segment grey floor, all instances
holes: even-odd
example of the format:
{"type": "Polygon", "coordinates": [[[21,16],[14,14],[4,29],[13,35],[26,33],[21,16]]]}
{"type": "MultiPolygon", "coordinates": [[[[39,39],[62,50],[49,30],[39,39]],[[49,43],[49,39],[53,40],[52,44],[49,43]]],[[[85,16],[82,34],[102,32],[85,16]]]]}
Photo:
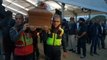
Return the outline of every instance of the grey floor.
{"type": "MultiPolygon", "coordinates": [[[[90,56],[90,54],[89,54],[90,52],[89,51],[90,50],[90,45],[87,44],[87,57],[83,59],[81,59],[79,55],[76,54],[69,51],[68,51],[68,54],[67,57],[63,57],[63,54],[62,54],[62,60],[107,60],[107,49],[101,49],[100,50],[98,49],[98,52],[101,55],[97,56],[98,55],[90,56]]],[[[43,48],[40,48],[41,53],[43,55],[43,48]]],[[[105,41],[106,41],[106,44],[107,44],[107,36],[105,41]]],[[[40,60],[44,60],[44,58],[40,58],[40,60]]],[[[41,44],[38,46],[41,47],[41,44]]],[[[106,48],[107,48],[107,45],[106,45],[106,48]]],[[[62,52],[63,53],[63,52],[62,52]]]]}

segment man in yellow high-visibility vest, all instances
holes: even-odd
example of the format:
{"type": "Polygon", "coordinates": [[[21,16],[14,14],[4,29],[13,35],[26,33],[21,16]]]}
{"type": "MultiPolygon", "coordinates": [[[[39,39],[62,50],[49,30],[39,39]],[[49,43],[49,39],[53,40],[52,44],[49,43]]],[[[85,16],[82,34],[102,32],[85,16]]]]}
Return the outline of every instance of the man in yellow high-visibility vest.
{"type": "MultiPolygon", "coordinates": [[[[47,44],[46,49],[47,53],[46,51],[46,60],[61,60],[61,50],[62,40],[62,36],[64,32],[64,31],[61,27],[61,19],[59,15],[54,15],[51,28],[49,31],[48,36],[46,43],[47,44]]],[[[65,48],[64,49],[64,55],[66,55],[66,51],[67,52],[65,48]]]]}

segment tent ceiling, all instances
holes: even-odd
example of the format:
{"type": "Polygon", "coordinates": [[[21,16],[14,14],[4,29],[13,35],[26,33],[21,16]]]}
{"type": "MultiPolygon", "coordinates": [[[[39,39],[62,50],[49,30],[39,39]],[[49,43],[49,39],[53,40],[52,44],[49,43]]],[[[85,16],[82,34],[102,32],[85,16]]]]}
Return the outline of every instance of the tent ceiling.
{"type": "MultiPolygon", "coordinates": [[[[36,4],[37,6],[37,1],[39,0],[3,0],[3,6],[7,7],[6,8],[6,10],[11,10],[14,14],[17,13],[21,13],[25,15],[27,15],[27,11],[33,8],[35,8],[36,4]]],[[[86,13],[82,12],[81,7],[76,6],[67,4],[65,6],[65,11],[64,15],[66,16],[75,15],[72,13],[77,13],[77,15],[83,15],[88,14],[90,13],[86,13]]],[[[53,11],[55,9],[61,9],[61,6],[55,2],[53,1],[46,1],[46,3],[48,6],[49,10],[53,11]]],[[[99,13],[103,13],[101,12],[100,12],[92,10],[93,14],[96,13],[94,14],[99,13]]]]}
{"type": "Polygon", "coordinates": [[[70,4],[82,7],[95,10],[103,12],[106,12],[107,14],[107,0],[96,0],[98,1],[94,0],[56,0],[56,1],[68,4],[70,4]]]}

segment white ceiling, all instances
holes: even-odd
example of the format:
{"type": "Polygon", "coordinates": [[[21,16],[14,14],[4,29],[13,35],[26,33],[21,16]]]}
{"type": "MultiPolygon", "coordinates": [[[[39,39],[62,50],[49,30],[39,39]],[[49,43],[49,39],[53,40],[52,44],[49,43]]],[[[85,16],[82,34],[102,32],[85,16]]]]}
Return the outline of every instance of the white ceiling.
{"type": "MultiPolygon", "coordinates": [[[[36,7],[37,5],[38,0],[3,0],[3,6],[7,7],[6,8],[6,10],[11,10],[14,14],[15,16],[16,13],[20,13],[24,15],[27,15],[27,11],[36,7]]],[[[65,11],[64,15],[68,16],[67,15],[69,16],[74,14],[73,13],[73,12],[77,13],[79,15],[87,14],[89,13],[84,13],[81,11],[81,7],[76,6],[72,5],[70,5],[66,4],[65,7],[65,11]]],[[[57,3],[53,1],[45,1],[48,6],[48,8],[51,12],[52,11],[55,9],[61,9],[61,6],[57,3]]],[[[98,12],[93,10],[94,13],[101,13],[103,12],[98,12]]]]}

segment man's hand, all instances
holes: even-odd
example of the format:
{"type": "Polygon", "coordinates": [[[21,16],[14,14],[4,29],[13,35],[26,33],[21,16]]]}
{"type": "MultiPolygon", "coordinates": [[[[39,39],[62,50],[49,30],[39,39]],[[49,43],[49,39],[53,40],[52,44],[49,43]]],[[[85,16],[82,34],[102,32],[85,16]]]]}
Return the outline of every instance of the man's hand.
{"type": "Polygon", "coordinates": [[[27,23],[25,24],[24,24],[23,28],[24,32],[27,28],[28,26],[29,28],[29,24],[27,23]]]}
{"type": "Polygon", "coordinates": [[[36,27],[34,26],[30,26],[31,31],[35,31],[36,29],[36,27]]]}
{"type": "Polygon", "coordinates": [[[68,53],[67,52],[63,52],[63,56],[65,59],[68,55],[68,53]]]}
{"type": "Polygon", "coordinates": [[[64,31],[60,26],[59,29],[61,31],[60,35],[62,38],[63,33],[64,35],[64,31]]]}

